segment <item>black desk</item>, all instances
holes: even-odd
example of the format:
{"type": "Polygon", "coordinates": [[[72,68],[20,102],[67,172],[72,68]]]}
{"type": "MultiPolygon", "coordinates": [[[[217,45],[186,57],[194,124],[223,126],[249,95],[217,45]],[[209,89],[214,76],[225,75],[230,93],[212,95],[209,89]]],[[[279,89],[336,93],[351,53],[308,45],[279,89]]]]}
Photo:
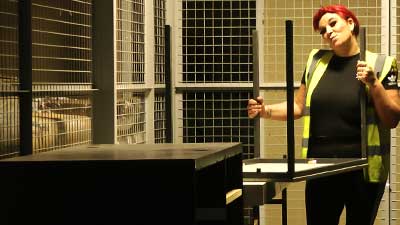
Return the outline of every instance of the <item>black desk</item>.
{"type": "Polygon", "coordinates": [[[318,178],[361,169],[365,168],[368,162],[366,158],[340,159],[324,159],[320,158],[313,161],[306,159],[297,159],[295,162],[295,169],[293,174],[288,173],[288,166],[285,159],[268,159],[259,158],[255,159],[243,160],[243,187],[244,207],[252,207],[254,211],[253,216],[255,221],[258,221],[259,206],[265,204],[282,204],[282,224],[287,225],[287,187],[291,182],[295,182],[318,178]]]}
{"type": "Polygon", "coordinates": [[[241,196],[242,184],[242,152],[241,145],[236,143],[209,143],[205,144],[164,144],[142,145],[99,145],[81,146],[10,159],[0,160],[0,191],[2,195],[0,207],[0,225],[18,224],[63,225],[82,224],[86,225],[111,224],[180,224],[184,225],[195,224],[243,224],[243,201],[241,196]]]}

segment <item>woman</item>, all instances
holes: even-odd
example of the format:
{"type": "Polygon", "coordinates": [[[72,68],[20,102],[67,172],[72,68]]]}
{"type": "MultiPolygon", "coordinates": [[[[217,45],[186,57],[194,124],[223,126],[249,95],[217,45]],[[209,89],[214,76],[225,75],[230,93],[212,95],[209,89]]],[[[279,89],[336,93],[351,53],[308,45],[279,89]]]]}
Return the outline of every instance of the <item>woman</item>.
{"type": "MultiPolygon", "coordinates": [[[[392,57],[384,57],[381,63],[377,63],[379,57],[375,54],[367,52],[367,61],[360,61],[360,50],[357,40],[359,29],[359,22],[355,15],[344,6],[340,5],[331,5],[318,9],[313,18],[313,28],[321,34],[323,40],[330,46],[329,50],[322,51],[314,50],[310,54],[300,87],[296,94],[294,104],[294,118],[304,117],[303,156],[311,158],[361,158],[361,120],[360,93],[368,93],[367,102],[368,140],[368,169],[356,171],[306,181],[306,211],[308,225],[337,225],[344,207],[346,207],[346,224],[373,224],[376,216],[387,178],[387,174],[390,143],[390,128],[394,128],[397,124],[399,119],[399,104],[400,100],[397,87],[397,71],[396,60],[392,57]]],[[[270,105],[264,104],[262,96],[248,101],[248,115],[250,119],[259,115],[263,118],[277,120],[286,120],[287,116],[286,102],[270,105]]]]}

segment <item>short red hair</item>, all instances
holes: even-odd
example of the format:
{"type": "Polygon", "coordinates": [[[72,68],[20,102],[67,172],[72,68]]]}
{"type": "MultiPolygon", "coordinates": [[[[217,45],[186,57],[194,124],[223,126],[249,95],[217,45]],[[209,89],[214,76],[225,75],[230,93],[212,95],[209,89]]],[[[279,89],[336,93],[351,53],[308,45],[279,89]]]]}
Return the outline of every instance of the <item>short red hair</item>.
{"type": "Polygon", "coordinates": [[[319,31],[319,22],[322,16],[327,13],[333,13],[337,14],[342,18],[346,20],[351,17],[354,22],[355,26],[353,32],[354,36],[358,36],[359,32],[359,26],[360,28],[359,22],[357,18],[353,12],[352,12],[344,6],[339,4],[335,5],[331,5],[322,7],[314,14],[313,19],[313,27],[315,31],[319,31]]]}

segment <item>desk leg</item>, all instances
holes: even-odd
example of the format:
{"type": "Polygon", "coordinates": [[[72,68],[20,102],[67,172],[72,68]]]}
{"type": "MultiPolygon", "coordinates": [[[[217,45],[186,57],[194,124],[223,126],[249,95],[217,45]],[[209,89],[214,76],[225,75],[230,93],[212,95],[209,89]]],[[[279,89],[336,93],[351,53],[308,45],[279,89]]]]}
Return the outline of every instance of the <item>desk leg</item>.
{"type": "MultiPolygon", "coordinates": [[[[279,199],[274,199],[270,200],[265,204],[281,204],[282,224],[283,225],[287,225],[287,188],[284,188],[281,193],[281,198],[279,199]]],[[[252,218],[249,222],[254,224],[252,225],[259,225],[260,223],[259,208],[261,207],[257,205],[252,208],[252,218]]]]}
{"type": "Polygon", "coordinates": [[[253,225],[259,225],[259,206],[254,206],[252,211],[253,225]]]}
{"type": "Polygon", "coordinates": [[[282,191],[282,225],[287,225],[287,190],[285,187],[282,191]]]}

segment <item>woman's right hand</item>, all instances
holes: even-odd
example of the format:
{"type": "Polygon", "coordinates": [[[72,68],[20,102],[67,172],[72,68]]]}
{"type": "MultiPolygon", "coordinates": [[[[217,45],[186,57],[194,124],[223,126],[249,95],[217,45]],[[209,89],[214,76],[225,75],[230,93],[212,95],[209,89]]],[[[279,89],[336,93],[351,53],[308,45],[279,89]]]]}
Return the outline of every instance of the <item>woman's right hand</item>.
{"type": "Polygon", "coordinates": [[[262,116],[265,114],[265,106],[263,102],[263,98],[260,96],[259,96],[255,99],[249,99],[248,102],[247,109],[248,113],[248,117],[252,119],[253,118],[255,118],[259,113],[261,117],[262,116]]]}

